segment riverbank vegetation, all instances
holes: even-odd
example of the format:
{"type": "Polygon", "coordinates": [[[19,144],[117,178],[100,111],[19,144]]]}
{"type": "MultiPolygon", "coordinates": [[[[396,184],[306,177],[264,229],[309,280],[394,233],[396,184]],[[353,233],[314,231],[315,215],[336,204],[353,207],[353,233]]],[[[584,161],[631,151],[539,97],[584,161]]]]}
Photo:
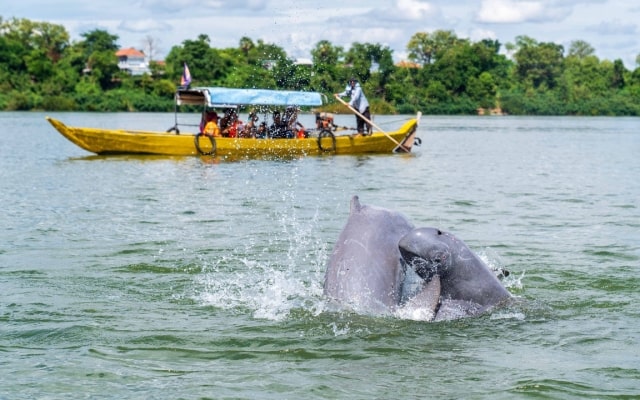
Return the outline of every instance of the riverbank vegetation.
{"type": "MultiPolygon", "coordinates": [[[[325,40],[318,42],[311,52],[311,64],[298,64],[278,45],[242,37],[237,47],[220,49],[212,46],[206,33],[173,46],[164,61],[150,61],[150,73],[136,76],[120,70],[115,52],[121,47],[117,36],[98,29],[83,34],[81,40],[73,41],[62,25],[13,18],[5,21],[0,16],[0,110],[103,111],[174,111],[173,97],[186,63],[193,79],[192,86],[215,86],[319,91],[327,94],[331,108],[335,103],[332,94],[343,90],[349,77],[354,76],[360,80],[375,113],[473,114],[478,113],[503,113],[517,115],[640,115],[640,54],[633,70],[628,70],[620,59],[612,61],[599,59],[590,44],[580,40],[573,41],[567,49],[557,43],[541,42],[527,36],[519,36],[504,46],[496,40],[473,41],[458,37],[451,31],[417,32],[407,42],[408,61],[394,65],[392,49],[373,43],[354,43],[346,49],[325,40]]],[[[152,55],[153,39],[147,37],[147,56],[152,55]]]]}

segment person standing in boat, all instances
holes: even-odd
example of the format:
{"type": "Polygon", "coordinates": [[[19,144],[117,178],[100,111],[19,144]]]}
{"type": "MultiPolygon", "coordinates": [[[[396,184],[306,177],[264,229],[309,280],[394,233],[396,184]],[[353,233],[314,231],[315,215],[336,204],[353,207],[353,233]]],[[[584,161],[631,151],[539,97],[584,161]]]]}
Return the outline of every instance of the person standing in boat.
{"type": "Polygon", "coordinates": [[[342,93],[335,94],[335,96],[344,97],[350,97],[349,106],[358,111],[362,116],[356,115],[357,130],[359,134],[368,135],[371,133],[371,125],[362,118],[363,115],[367,120],[371,120],[370,113],[369,104],[359,83],[355,77],[352,77],[349,81],[347,86],[342,93]]]}

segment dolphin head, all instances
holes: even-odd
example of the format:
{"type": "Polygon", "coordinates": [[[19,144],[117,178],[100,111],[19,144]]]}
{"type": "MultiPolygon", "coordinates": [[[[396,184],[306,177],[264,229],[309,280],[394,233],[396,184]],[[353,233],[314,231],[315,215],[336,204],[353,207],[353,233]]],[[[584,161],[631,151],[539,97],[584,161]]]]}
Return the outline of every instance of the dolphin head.
{"type": "Polygon", "coordinates": [[[418,275],[428,282],[434,275],[446,273],[446,270],[451,266],[454,256],[453,236],[436,228],[418,228],[411,231],[401,238],[398,244],[401,255],[405,263],[413,268],[418,275]]]}

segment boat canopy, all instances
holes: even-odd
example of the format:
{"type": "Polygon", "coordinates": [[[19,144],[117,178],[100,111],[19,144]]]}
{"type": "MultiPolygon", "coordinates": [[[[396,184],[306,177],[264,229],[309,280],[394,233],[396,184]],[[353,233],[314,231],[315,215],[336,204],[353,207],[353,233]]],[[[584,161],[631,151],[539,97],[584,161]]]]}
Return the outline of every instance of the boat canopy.
{"type": "Polygon", "coordinates": [[[205,105],[209,107],[235,107],[241,105],[270,106],[319,106],[323,104],[323,95],[317,92],[286,91],[280,90],[256,89],[244,89],[213,87],[195,87],[197,88],[179,89],[176,94],[176,103],[179,105],[187,104],[194,105],[205,105]]]}

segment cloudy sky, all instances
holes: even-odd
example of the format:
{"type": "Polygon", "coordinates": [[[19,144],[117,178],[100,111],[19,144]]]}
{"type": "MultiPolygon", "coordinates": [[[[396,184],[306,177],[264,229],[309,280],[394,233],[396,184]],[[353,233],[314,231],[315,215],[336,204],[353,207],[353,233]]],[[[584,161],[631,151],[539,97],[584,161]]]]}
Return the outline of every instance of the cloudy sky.
{"type": "Polygon", "coordinates": [[[476,41],[486,38],[497,39],[503,44],[514,41],[517,35],[527,35],[541,42],[553,42],[568,47],[572,40],[585,40],[594,47],[599,58],[613,60],[621,58],[629,69],[635,68],[636,57],[640,52],[640,2],[636,0],[343,0],[59,0],[3,0],[0,15],[5,20],[15,17],[64,25],[74,41],[81,39],[80,34],[99,28],[119,37],[118,44],[122,47],[144,48],[145,38],[152,38],[157,44],[157,59],[162,59],[174,45],[179,45],[185,40],[194,40],[201,34],[207,34],[215,48],[237,47],[241,37],[246,36],[256,41],[260,39],[281,46],[292,58],[310,58],[310,51],[319,40],[329,40],[332,44],[349,48],[353,42],[379,43],[390,47],[396,60],[406,59],[406,44],[415,32],[431,32],[439,29],[452,30],[459,36],[476,41]]]}

